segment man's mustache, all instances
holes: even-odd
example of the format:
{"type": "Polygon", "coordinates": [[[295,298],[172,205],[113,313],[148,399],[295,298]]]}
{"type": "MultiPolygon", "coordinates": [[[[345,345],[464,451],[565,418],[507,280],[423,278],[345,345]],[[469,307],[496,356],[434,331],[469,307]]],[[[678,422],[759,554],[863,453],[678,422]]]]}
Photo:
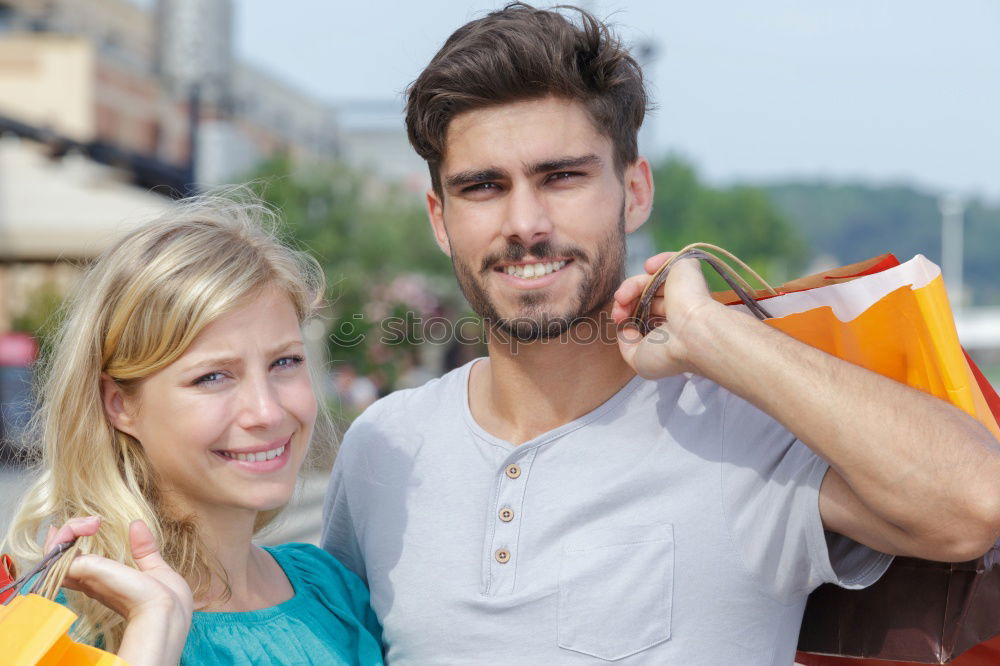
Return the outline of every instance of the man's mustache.
{"type": "Polygon", "coordinates": [[[515,243],[509,243],[504,250],[487,256],[481,264],[481,273],[485,274],[493,269],[497,264],[521,261],[526,257],[530,256],[541,260],[558,257],[563,258],[571,258],[586,262],[588,259],[586,253],[577,247],[567,246],[556,247],[549,241],[542,241],[528,247],[515,243]]]}

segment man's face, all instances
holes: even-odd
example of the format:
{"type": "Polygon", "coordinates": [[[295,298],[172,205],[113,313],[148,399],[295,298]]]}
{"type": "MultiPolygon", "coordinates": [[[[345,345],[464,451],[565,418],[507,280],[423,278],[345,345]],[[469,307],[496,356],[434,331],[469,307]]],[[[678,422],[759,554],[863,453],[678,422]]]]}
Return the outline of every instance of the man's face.
{"type": "Polygon", "coordinates": [[[475,311],[489,323],[522,341],[560,336],[574,321],[591,316],[606,306],[624,276],[625,233],[639,226],[648,215],[652,189],[645,159],[629,166],[621,179],[614,169],[612,141],[598,133],[584,108],[577,103],[551,97],[465,112],[455,117],[448,127],[445,158],[441,165],[442,197],[428,192],[429,213],[439,245],[451,257],[460,286],[475,311]]]}

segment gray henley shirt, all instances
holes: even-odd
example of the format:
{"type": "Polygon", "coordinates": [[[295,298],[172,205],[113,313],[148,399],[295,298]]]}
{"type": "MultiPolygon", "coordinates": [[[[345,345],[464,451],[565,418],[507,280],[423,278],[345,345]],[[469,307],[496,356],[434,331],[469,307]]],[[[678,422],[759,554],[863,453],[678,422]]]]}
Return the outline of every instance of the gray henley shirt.
{"type": "Polygon", "coordinates": [[[892,559],[838,535],[823,532],[817,494],[828,465],[770,417],[707,379],[685,375],[652,382],[637,377],[593,412],[518,446],[492,436],[471,418],[467,388],[471,363],[419,388],[393,393],[367,410],[348,430],[332,475],[324,509],[323,547],[369,583],[373,608],[382,624],[388,664],[570,664],[601,663],[709,666],[791,665],[807,594],[823,582],[859,589],[876,581],[892,559]]]}

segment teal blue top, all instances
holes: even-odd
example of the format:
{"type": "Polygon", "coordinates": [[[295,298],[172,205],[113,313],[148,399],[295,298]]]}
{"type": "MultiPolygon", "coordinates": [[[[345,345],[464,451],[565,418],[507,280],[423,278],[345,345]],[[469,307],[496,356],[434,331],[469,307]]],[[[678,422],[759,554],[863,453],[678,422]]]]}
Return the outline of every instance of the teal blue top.
{"type": "Polygon", "coordinates": [[[381,645],[381,627],[369,604],[369,592],[363,582],[330,554],[310,544],[293,543],[265,548],[282,568],[294,590],[294,596],[287,601],[265,609],[241,612],[194,612],[190,632],[181,659],[182,666],[274,666],[294,664],[370,666],[383,664],[381,645]]]}

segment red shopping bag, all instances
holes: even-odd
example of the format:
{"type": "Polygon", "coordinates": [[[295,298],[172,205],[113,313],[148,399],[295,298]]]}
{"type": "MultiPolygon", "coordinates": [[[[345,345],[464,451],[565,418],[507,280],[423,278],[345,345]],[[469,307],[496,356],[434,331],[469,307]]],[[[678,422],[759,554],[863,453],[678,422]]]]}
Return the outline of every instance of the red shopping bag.
{"type": "MultiPolygon", "coordinates": [[[[16,569],[13,560],[9,555],[4,554],[0,556],[0,589],[12,584],[16,578],[16,569]]],[[[0,594],[0,604],[4,603],[8,599],[14,595],[14,589],[8,591],[0,594]]]]}

